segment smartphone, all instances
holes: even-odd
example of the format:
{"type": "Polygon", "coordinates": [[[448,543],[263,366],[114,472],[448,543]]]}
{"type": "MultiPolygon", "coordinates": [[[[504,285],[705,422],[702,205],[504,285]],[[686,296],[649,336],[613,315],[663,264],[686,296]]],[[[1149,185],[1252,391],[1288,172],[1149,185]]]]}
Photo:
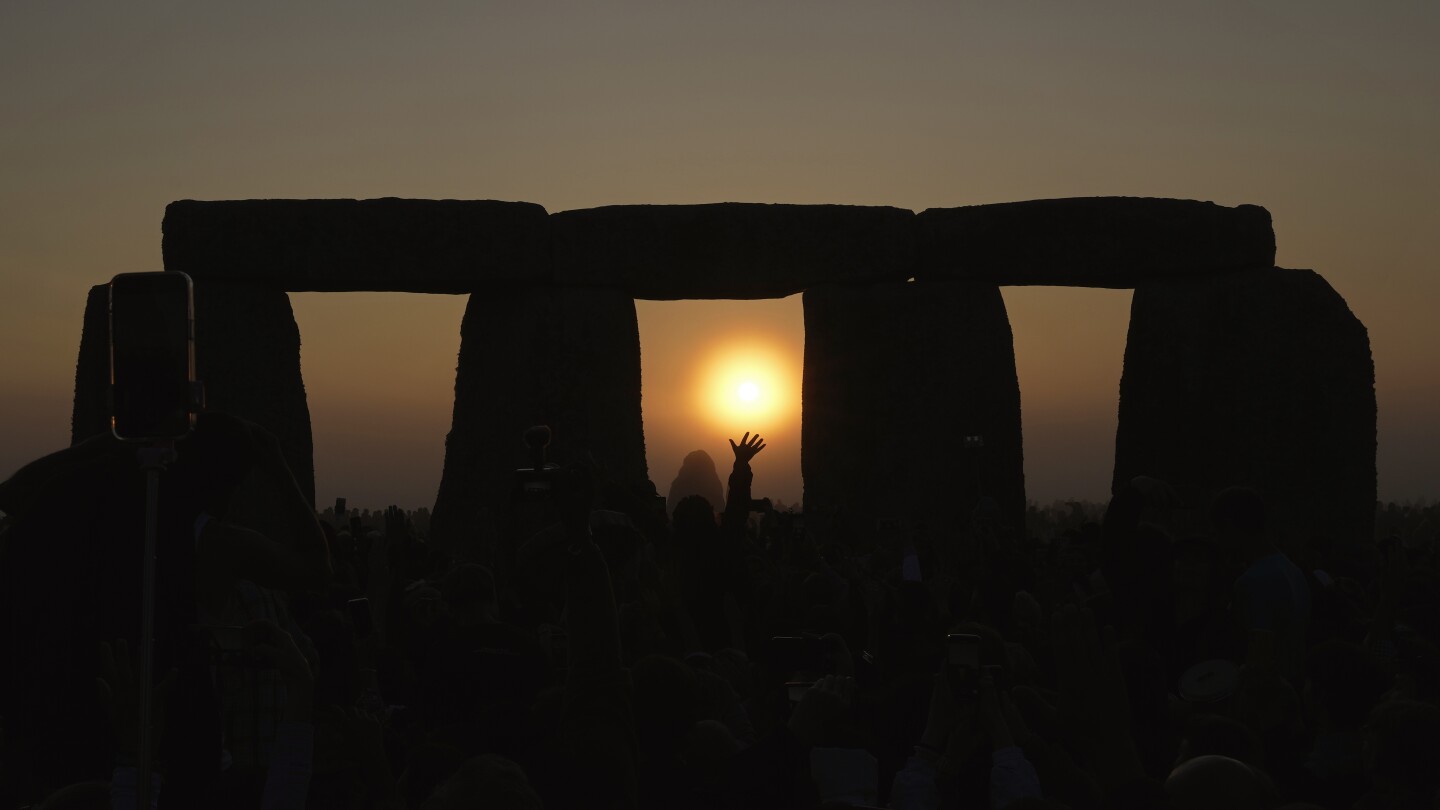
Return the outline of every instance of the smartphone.
{"type": "Polygon", "coordinates": [[[252,669],[265,667],[263,661],[246,652],[245,628],[237,625],[193,625],[190,630],[199,633],[208,649],[208,663],[213,666],[231,668],[252,669]]]}
{"type": "Polygon", "coordinates": [[[370,637],[374,630],[373,618],[369,599],[364,597],[348,600],[347,604],[357,640],[370,637]]]}
{"type": "Polygon", "coordinates": [[[162,440],[183,438],[193,429],[195,414],[200,406],[195,371],[193,286],[189,276],[180,272],[120,273],[109,284],[109,315],[111,430],[118,439],[134,441],[162,440]]]}
{"type": "Polygon", "coordinates": [[[826,648],[824,640],[812,634],[798,634],[800,635],[775,636],[771,638],[772,655],[777,670],[789,674],[801,673],[820,674],[826,673],[830,668],[826,660],[826,648]]]}
{"type": "Polygon", "coordinates": [[[794,681],[786,683],[787,696],[790,703],[799,703],[804,697],[807,692],[814,686],[814,682],[794,681]]]}
{"type": "Polygon", "coordinates": [[[978,670],[980,666],[980,651],[981,639],[978,635],[966,634],[948,634],[947,639],[948,661],[951,665],[972,670],[978,670]]]}
{"type": "Polygon", "coordinates": [[[946,674],[954,697],[961,701],[974,700],[978,694],[980,667],[980,636],[971,634],[948,634],[947,639],[947,657],[946,674]]]}

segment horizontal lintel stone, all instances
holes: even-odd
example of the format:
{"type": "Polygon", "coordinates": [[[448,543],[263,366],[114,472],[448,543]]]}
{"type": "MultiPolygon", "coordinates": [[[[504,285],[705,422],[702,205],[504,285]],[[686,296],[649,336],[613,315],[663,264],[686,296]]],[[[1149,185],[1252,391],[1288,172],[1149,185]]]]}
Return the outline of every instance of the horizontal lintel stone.
{"type": "Polygon", "coordinates": [[[560,212],[552,215],[556,281],[567,285],[621,287],[640,299],[728,298],[745,299],[784,297],[820,283],[904,280],[914,269],[914,212],[905,209],[867,206],[728,203],[691,205],[623,205],[560,212]]]}
{"type": "Polygon", "coordinates": [[[917,277],[962,279],[1005,285],[1042,285],[1129,288],[1149,279],[1270,268],[1275,264],[1275,239],[1269,212],[1256,204],[1228,207],[1202,201],[1133,197],[1098,197],[1042,200],[925,210],[917,216],[919,251],[917,277]]]}
{"type": "Polygon", "coordinates": [[[549,222],[545,208],[533,203],[483,200],[422,200],[388,198],[372,199],[177,201],[167,206],[163,227],[164,268],[200,279],[255,283],[288,291],[383,291],[463,293],[497,282],[543,283],[550,279],[549,222]]]}

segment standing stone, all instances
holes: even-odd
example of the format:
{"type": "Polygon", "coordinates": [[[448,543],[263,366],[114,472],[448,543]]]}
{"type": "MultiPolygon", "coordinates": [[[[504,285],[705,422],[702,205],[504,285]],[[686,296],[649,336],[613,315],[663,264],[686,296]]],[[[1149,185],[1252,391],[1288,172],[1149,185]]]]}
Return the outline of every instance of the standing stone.
{"type": "Polygon", "coordinates": [[[1174,485],[1184,501],[1204,511],[1218,490],[1238,484],[1257,489],[1269,503],[1274,528],[1291,528],[1291,536],[1276,538],[1294,548],[1316,540],[1366,540],[1371,536],[1376,495],[1376,409],[1374,370],[1367,330],[1325,280],[1313,271],[1275,268],[1264,272],[1150,281],[1139,285],[1134,294],[1121,390],[1114,479],[1117,484],[1139,474],[1162,478],[1174,485]]]}
{"type": "Polygon", "coordinates": [[[437,545],[463,557],[490,516],[498,518],[510,510],[515,470],[531,464],[522,436],[527,427],[544,423],[553,429],[548,460],[564,464],[592,458],[609,479],[638,493],[649,490],[641,415],[639,334],[633,299],[616,290],[529,287],[472,294],[462,324],[452,428],[447,438],[444,469],[431,523],[431,538],[437,545]]]}
{"type": "Polygon", "coordinates": [[[822,285],[804,293],[806,339],[803,384],[802,463],[806,512],[843,513],[846,524],[868,531],[878,519],[905,518],[941,541],[961,530],[980,496],[992,497],[1001,507],[1001,520],[1020,530],[1025,506],[1020,401],[1011,330],[1000,290],[995,285],[942,281],[848,286],[822,285]],[[983,437],[983,447],[967,447],[966,437],[983,437]]]}
{"type": "Polygon", "coordinates": [[[289,466],[306,497],[314,503],[313,443],[307,400],[301,374],[299,333],[287,293],[280,290],[220,282],[195,280],[194,286],[197,375],[204,385],[207,410],[225,412],[257,423],[275,435],[289,466]]]}
{"type": "Polygon", "coordinates": [[[108,284],[93,286],[88,292],[75,377],[75,393],[72,410],[71,441],[76,444],[96,434],[110,431],[109,368],[109,349],[108,284]]]}

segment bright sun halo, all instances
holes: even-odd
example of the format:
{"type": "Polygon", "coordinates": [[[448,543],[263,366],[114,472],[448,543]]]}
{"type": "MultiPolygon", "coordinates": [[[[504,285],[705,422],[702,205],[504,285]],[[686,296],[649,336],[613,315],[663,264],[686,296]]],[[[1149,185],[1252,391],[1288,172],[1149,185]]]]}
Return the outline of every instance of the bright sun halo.
{"type": "Polygon", "coordinates": [[[787,423],[798,412],[800,382],[790,359],[770,342],[762,339],[730,337],[711,346],[696,366],[694,394],[696,407],[712,425],[726,431],[771,430],[787,423]]]}

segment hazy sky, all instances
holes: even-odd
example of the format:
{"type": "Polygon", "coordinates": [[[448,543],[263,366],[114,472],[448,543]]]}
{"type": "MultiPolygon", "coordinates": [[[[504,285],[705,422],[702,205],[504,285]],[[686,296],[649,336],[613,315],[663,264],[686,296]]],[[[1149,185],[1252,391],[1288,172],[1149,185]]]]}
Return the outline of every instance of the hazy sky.
{"type": "MultiPolygon", "coordinates": [[[[1113,3],[430,3],[380,8],[350,3],[11,3],[0,5],[0,476],[66,440],[85,289],[119,272],[160,269],[160,219],[169,200],[280,197],[480,198],[534,201],[553,211],[621,203],[775,202],[892,205],[910,209],[1065,196],[1138,195],[1263,204],[1274,214],[1281,266],[1316,268],[1370,328],[1380,408],[1380,496],[1393,500],[1440,496],[1440,316],[1440,47],[1440,3],[1425,2],[1113,3]]],[[[294,296],[315,426],[319,498],[346,493],[355,504],[430,504],[438,481],[463,297],[304,294],[294,296]]],[[[1102,497],[1108,480],[1129,292],[1006,288],[1022,383],[1029,493],[1032,498],[1102,497]]],[[[703,414],[660,410],[684,399],[684,361],[730,333],[768,334],[799,363],[802,310],[797,297],[765,303],[641,303],[650,477],[666,488],[688,448],[728,455],[723,426],[703,414]]],[[[798,494],[798,430],[777,426],[759,484],[788,501],[798,494]]]]}

